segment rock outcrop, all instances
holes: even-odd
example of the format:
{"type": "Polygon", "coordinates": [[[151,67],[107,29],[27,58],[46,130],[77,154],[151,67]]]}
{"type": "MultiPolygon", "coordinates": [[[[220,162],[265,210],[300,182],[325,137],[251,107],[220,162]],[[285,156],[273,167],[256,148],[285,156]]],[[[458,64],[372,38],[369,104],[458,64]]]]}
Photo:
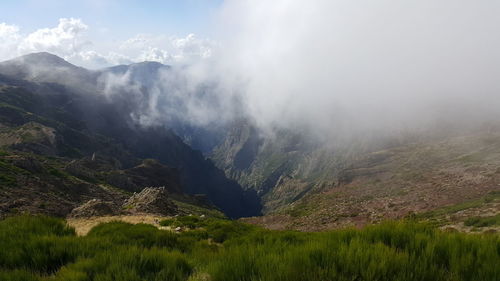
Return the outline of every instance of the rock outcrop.
{"type": "Polygon", "coordinates": [[[99,216],[116,215],[120,213],[119,207],[115,203],[98,199],[92,199],[83,204],[77,208],[73,209],[69,216],[75,218],[82,218],[99,216]]]}
{"type": "Polygon", "coordinates": [[[122,215],[139,214],[154,214],[167,216],[179,214],[179,210],[172,200],[169,197],[169,193],[165,187],[146,187],[140,193],[135,193],[127,199],[122,204],[118,202],[106,201],[99,199],[94,199],[90,200],[76,208],[73,209],[69,215],[69,217],[76,218],[85,218],[99,216],[122,215]]]}
{"type": "Polygon", "coordinates": [[[165,187],[146,187],[139,193],[135,194],[125,201],[122,208],[128,212],[139,213],[146,213],[164,215],[173,215],[178,214],[177,206],[170,200],[168,192],[165,187]]]}

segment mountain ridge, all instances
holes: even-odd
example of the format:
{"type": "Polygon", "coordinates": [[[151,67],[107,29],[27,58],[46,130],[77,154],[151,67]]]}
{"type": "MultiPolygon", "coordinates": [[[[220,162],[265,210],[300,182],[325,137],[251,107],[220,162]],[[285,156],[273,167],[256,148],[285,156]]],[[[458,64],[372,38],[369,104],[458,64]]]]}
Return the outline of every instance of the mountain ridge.
{"type": "MultiPolygon", "coordinates": [[[[22,125],[30,119],[34,119],[51,126],[60,126],[55,124],[66,124],[68,128],[76,127],[76,130],[71,129],[67,132],[84,132],[78,136],[66,135],[63,139],[67,141],[80,142],[86,146],[85,134],[93,134],[100,135],[115,141],[118,146],[139,158],[158,158],[162,163],[179,168],[180,176],[185,192],[192,194],[200,193],[204,194],[231,217],[236,217],[259,214],[258,199],[250,193],[242,190],[236,182],[230,180],[199,152],[194,151],[188,146],[170,130],[162,126],[153,126],[146,128],[132,122],[126,103],[112,103],[102,94],[86,91],[72,90],[86,82],[70,86],[61,87],[50,78],[48,82],[38,78],[24,80],[24,76],[11,79],[2,72],[5,68],[5,64],[0,63],[0,73],[4,75],[2,80],[4,92],[2,100],[9,112],[5,112],[4,118],[14,118],[12,108],[20,116],[15,123],[7,126],[22,125]],[[57,121],[47,121],[46,116],[57,121]],[[16,101],[15,110],[11,105],[16,101]],[[15,86],[9,86],[10,82],[14,82],[15,86]]],[[[92,149],[82,150],[73,155],[60,155],[66,157],[82,157],[100,150],[92,149]]],[[[131,167],[132,163],[128,164],[124,160],[125,167],[131,167]]],[[[47,54],[40,54],[37,56],[47,56],[47,54]]],[[[72,77],[77,80],[82,77],[72,77]]]]}
{"type": "MultiPolygon", "coordinates": [[[[170,83],[174,80],[158,81],[163,73],[168,78],[176,77],[176,69],[158,63],[145,62],[136,64],[115,66],[101,72],[127,78],[113,92],[104,94],[99,86],[94,85],[95,92],[83,94],[77,89],[82,83],[62,85],[56,83],[38,80],[28,81],[0,75],[0,81],[27,89],[49,99],[67,111],[77,114],[78,118],[70,114],[71,127],[105,136],[117,140],[131,154],[143,159],[156,158],[163,164],[179,169],[180,178],[187,192],[193,194],[200,193],[207,194],[216,205],[228,204],[225,194],[234,199],[227,208],[240,211],[246,216],[265,214],[262,220],[278,218],[288,223],[286,227],[299,228],[302,222],[305,229],[318,226],[337,227],[348,224],[375,222],[366,212],[374,212],[380,215],[393,216],[391,212],[384,209],[376,209],[384,192],[375,188],[372,181],[394,187],[391,177],[380,178],[377,169],[387,161],[398,163],[398,157],[392,158],[382,151],[392,151],[401,157],[408,157],[408,165],[419,159],[412,156],[412,151],[418,155],[418,145],[433,147],[436,143],[450,141],[454,138],[470,134],[478,136],[499,131],[498,125],[492,124],[465,130],[437,124],[435,128],[418,132],[398,132],[388,135],[367,134],[349,138],[342,136],[328,140],[317,140],[306,131],[276,128],[271,136],[263,133],[254,122],[243,114],[219,126],[197,127],[178,116],[173,115],[164,123],[141,124],[135,117],[138,104],[148,111],[150,104],[140,104],[149,99],[155,90],[155,83],[170,83]],[[359,206],[360,212],[352,211],[346,200],[367,205],[359,206]],[[197,141],[206,146],[202,150],[191,149],[197,141]],[[359,201],[353,194],[362,197],[372,194],[373,198],[359,201]],[[360,189],[352,182],[358,182],[360,171],[363,176],[360,189]],[[328,204],[333,204],[338,210],[332,209],[328,204]],[[241,211],[246,208],[254,211],[250,212],[241,211]],[[356,194],[356,187],[362,192],[356,194]],[[345,190],[341,194],[336,190],[345,190]],[[331,193],[338,197],[331,198],[331,193]]],[[[405,201],[410,208],[408,212],[427,212],[444,204],[460,204],[463,200],[485,195],[474,191],[474,184],[470,190],[464,189],[459,193],[473,197],[446,201],[424,208],[415,202],[405,201]]],[[[449,182],[443,179],[434,183],[439,189],[428,191],[444,197],[451,189],[438,186],[449,182]]],[[[161,93],[168,102],[179,103],[185,101],[167,91],[161,93]]],[[[410,182],[400,178],[400,185],[411,183],[423,187],[425,182],[410,182]]],[[[435,170],[443,168],[448,162],[441,160],[436,165],[435,170]]],[[[383,173],[398,177],[395,167],[383,173]]],[[[427,173],[418,166],[414,173],[422,175],[427,173]]],[[[454,155],[451,150],[445,150],[444,157],[454,155]]],[[[485,164],[492,164],[489,158],[481,158],[485,164]]],[[[405,200],[412,197],[399,198],[397,194],[391,194],[394,198],[405,200]]],[[[411,192],[416,195],[423,192],[417,188],[411,192]]],[[[196,96],[203,96],[204,92],[195,92],[196,96]]],[[[128,164],[125,168],[129,169],[135,166],[128,164]]],[[[396,216],[404,216],[402,211],[396,216]]],[[[487,191],[496,191],[493,187],[487,191]]]]}

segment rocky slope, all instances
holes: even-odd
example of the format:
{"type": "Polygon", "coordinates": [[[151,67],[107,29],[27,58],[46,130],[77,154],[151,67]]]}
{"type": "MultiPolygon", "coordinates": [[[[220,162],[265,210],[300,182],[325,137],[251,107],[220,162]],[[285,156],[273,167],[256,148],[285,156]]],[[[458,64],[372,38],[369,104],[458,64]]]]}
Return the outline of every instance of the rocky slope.
{"type": "Polygon", "coordinates": [[[76,67],[50,54],[42,53],[30,55],[11,61],[0,63],[0,105],[1,143],[9,155],[18,155],[22,152],[29,156],[56,157],[59,166],[64,164],[64,171],[85,180],[97,180],[121,189],[131,191],[145,186],[145,181],[157,181],[147,185],[158,186],[161,181],[169,184],[162,184],[189,194],[203,194],[214,204],[231,217],[238,217],[259,214],[260,205],[255,193],[243,191],[237,182],[227,179],[222,171],[217,168],[199,152],[192,149],[169,129],[158,125],[140,126],[131,119],[131,101],[127,101],[126,94],[120,100],[110,100],[95,87],[95,72],[76,67]],[[88,158],[96,155],[105,159],[104,163],[91,162],[92,169],[88,170],[88,158]],[[156,158],[159,164],[141,163],[141,159],[156,158]],[[164,168],[160,165],[172,167],[175,171],[164,168]],[[171,181],[179,181],[176,187],[171,181]],[[94,84],[85,88],[85,83],[94,84]]]}
{"type": "Polygon", "coordinates": [[[420,219],[431,220],[442,225],[462,225],[469,216],[490,216],[500,213],[498,202],[500,202],[500,131],[483,131],[467,135],[422,141],[364,154],[338,173],[334,182],[316,187],[301,199],[282,209],[262,218],[254,218],[249,221],[279,229],[321,230],[349,226],[359,226],[384,220],[415,216],[420,219]]]}
{"type": "Polygon", "coordinates": [[[239,121],[234,124],[222,144],[215,148],[210,156],[219,168],[225,171],[227,176],[238,181],[244,188],[257,191],[262,200],[264,213],[276,211],[298,200],[310,191],[325,184],[329,184],[335,181],[339,172],[350,163],[350,161],[371,148],[359,143],[354,142],[344,146],[329,147],[310,138],[305,134],[284,130],[276,130],[273,136],[262,135],[249,121],[239,121]]]}

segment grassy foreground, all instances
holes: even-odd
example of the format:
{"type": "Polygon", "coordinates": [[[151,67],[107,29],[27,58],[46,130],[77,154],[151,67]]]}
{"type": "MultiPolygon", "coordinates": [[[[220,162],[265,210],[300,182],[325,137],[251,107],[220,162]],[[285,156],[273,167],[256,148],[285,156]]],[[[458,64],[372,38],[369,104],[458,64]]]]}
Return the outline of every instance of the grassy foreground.
{"type": "Polygon", "coordinates": [[[80,237],[60,219],[38,216],[19,216],[0,221],[0,280],[62,280],[66,281],[87,280],[105,281],[110,280],[211,280],[215,281],[248,280],[409,280],[500,280],[500,236],[496,234],[470,234],[443,232],[429,226],[409,221],[403,222],[388,222],[358,230],[350,229],[319,233],[280,232],[267,230],[233,221],[187,217],[165,221],[161,224],[192,229],[178,234],[158,229],[151,225],[114,222],[99,225],[90,231],[88,235],[80,237]]]}

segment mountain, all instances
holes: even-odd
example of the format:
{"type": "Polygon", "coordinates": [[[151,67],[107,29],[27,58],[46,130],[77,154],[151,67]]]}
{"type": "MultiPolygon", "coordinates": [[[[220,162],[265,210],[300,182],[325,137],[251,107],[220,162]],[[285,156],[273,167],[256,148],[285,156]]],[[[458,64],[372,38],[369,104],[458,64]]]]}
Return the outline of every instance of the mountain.
{"type": "Polygon", "coordinates": [[[219,168],[225,171],[227,176],[238,181],[245,189],[256,190],[262,200],[264,213],[272,213],[297,201],[311,191],[325,184],[329,184],[336,181],[337,175],[354,159],[365,152],[375,149],[375,144],[368,145],[359,141],[351,142],[347,144],[337,143],[332,146],[313,139],[303,132],[281,129],[274,132],[274,136],[262,135],[254,125],[247,120],[241,120],[234,123],[222,143],[214,149],[210,156],[219,168]]]}
{"type": "Polygon", "coordinates": [[[129,75],[129,79],[137,83],[145,86],[152,85],[158,77],[159,72],[163,71],[167,71],[171,70],[171,67],[157,62],[145,61],[146,62],[135,63],[128,65],[120,65],[107,68],[101,70],[101,72],[109,74],[118,75],[129,75]]]}
{"type": "Polygon", "coordinates": [[[0,63],[0,73],[7,76],[13,77],[17,79],[28,80],[34,82],[51,83],[55,83],[66,86],[70,86],[74,89],[77,88],[79,92],[88,92],[92,91],[99,73],[94,71],[90,71],[80,67],[71,64],[59,57],[46,52],[42,52],[25,55],[11,60],[5,61],[0,63]]]}
{"type": "MultiPolygon", "coordinates": [[[[82,69],[46,54],[35,54],[23,59],[0,63],[0,69],[11,69],[0,73],[0,82],[4,88],[1,122],[6,128],[2,136],[3,145],[11,151],[21,151],[73,160],[80,163],[95,153],[120,165],[108,167],[106,173],[114,177],[100,177],[96,179],[128,192],[137,190],[149,181],[155,184],[166,182],[187,194],[205,194],[209,200],[231,217],[253,216],[263,213],[264,217],[247,220],[273,228],[322,229],[377,222],[386,217],[397,218],[436,211],[440,215],[431,219],[452,223],[443,208],[472,204],[478,208],[466,210],[472,214],[496,207],[495,195],[499,188],[496,172],[496,144],[500,142],[498,126],[494,123],[468,128],[443,124],[417,132],[396,131],[390,134],[365,133],[355,136],[339,136],[326,140],[320,140],[307,130],[274,128],[271,133],[262,131],[243,113],[230,120],[222,120],[218,124],[202,125],[194,123],[184,114],[192,103],[212,106],[213,90],[210,85],[186,89],[186,81],[178,69],[153,62],[117,66],[94,71],[82,69]],[[22,72],[13,69],[30,69],[24,61],[36,60],[37,56],[42,57],[31,63],[50,73],[51,65],[67,69],[63,74],[74,78],[62,81],[41,72],[36,77],[13,74],[22,72]],[[158,164],[145,165],[142,160],[153,158],[158,164]],[[467,158],[473,154],[473,162],[461,162],[455,159],[467,158]],[[478,200],[494,200],[483,204],[470,203],[478,200]],[[90,85],[83,90],[80,85],[90,85]],[[30,138],[23,138],[27,131],[30,138]]],[[[461,212],[452,216],[464,217],[461,212]]]]}
{"type": "MultiPolygon", "coordinates": [[[[231,217],[259,215],[260,205],[255,193],[243,190],[236,181],[227,179],[222,171],[217,168],[199,152],[192,149],[187,145],[171,130],[161,125],[142,126],[134,121],[132,117],[133,100],[127,99],[127,92],[117,99],[110,99],[100,91],[98,80],[104,72],[90,71],[74,66],[55,56],[45,53],[39,53],[0,63],[0,84],[2,88],[0,114],[0,121],[10,138],[3,146],[10,151],[23,151],[37,155],[46,155],[52,157],[59,157],[76,160],[96,154],[115,159],[119,164],[121,170],[132,168],[140,163],[139,159],[154,158],[164,165],[176,168],[182,192],[190,194],[205,194],[210,201],[231,217]],[[23,137],[29,132],[30,137],[23,137]]],[[[152,65],[148,63],[140,66],[152,65]]]]}

